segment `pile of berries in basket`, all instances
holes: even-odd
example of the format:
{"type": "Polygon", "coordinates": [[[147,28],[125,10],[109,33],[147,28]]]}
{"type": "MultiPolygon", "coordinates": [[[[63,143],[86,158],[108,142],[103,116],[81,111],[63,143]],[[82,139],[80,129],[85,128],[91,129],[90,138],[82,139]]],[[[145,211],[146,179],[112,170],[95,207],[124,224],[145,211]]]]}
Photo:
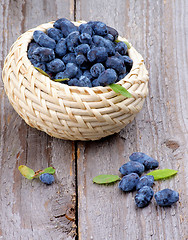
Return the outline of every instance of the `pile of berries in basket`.
{"type": "Polygon", "coordinates": [[[125,42],[117,40],[118,36],[118,32],[113,28],[108,26],[104,23],[99,21],[92,21],[80,24],[79,27],[75,26],[72,22],[64,18],[60,18],[53,24],[53,28],[49,28],[46,33],[38,30],[34,31],[32,41],[28,47],[27,55],[34,67],[41,69],[50,76],[52,80],[57,81],[70,86],[89,87],[104,86],[112,84],[117,82],[124,78],[131,70],[133,62],[129,56],[127,46],[125,42]]]}

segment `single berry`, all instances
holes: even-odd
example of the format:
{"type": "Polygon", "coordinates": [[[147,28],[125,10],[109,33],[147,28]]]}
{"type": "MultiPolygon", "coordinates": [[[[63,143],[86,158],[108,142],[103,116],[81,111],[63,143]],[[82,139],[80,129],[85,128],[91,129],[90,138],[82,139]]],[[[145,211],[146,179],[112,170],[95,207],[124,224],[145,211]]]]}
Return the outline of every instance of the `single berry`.
{"type": "Polygon", "coordinates": [[[151,201],[153,197],[154,193],[151,187],[147,186],[145,186],[141,188],[138,192],[135,197],[135,202],[138,207],[141,208],[148,206],[151,201]]]}
{"type": "Polygon", "coordinates": [[[62,59],[65,64],[70,63],[75,63],[76,65],[76,58],[74,53],[68,53],[64,56],[63,57],[62,59]]]}
{"type": "Polygon", "coordinates": [[[132,67],[133,63],[133,60],[128,56],[122,56],[124,60],[124,63],[128,70],[130,71],[132,67]]]}
{"type": "Polygon", "coordinates": [[[67,37],[66,40],[67,48],[70,52],[74,52],[75,48],[79,45],[79,39],[80,33],[77,31],[73,31],[75,32],[71,32],[67,37]]]}
{"type": "Polygon", "coordinates": [[[79,80],[77,78],[73,78],[69,80],[68,83],[69,86],[78,86],[79,84],[79,80]]]}
{"type": "Polygon", "coordinates": [[[77,46],[74,51],[76,55],[81,54],[82,54],[86,55],[89,50],[90,50],[90,46],[87,44],[81,44],[77,46]]]}
{"type": "Polygon", "coordinates": [[[78,28],[78,29],[81,34],[85,34],[85,33],[90,35],[91,37],[93,33],[93,30],[91,26],[89,24],[85,23],[83,24],[81,24],[78,28]]]}
{"type": "Polygon", "coordinates": [[[142,176],[139,180],[138,185],[137,183],[136,189],[137,191],[141,189],[142,187],[147,186],[152,187],[154,183],[154,177],[151,175],[144,175],[146,176],[142,176]]]}
{"type": "Polygon", "coordinates": [[[34,30],[33,37],[35,41],[36,42],[42,47],[44,47],[54,49],[56,47],[56,43],[54,39],[50,38],[48,35],[43,32],[39,30],[36,30],[35,32],[34,30]]]}
{"type": "Polygon", "coordinates": [[[159,191],[154,195],[156,202],[159,206],[171,206],[171,205],[179,200],[179,193],[173,190],[169,189],[164,189],[160,191],[159,191]]]}
{"type": "Polygon", "coordinates": [[[105,23],[98,21],[93,25],[93,30],[96,35],[104,36],[108,34],[108,29],[105,23]]]}
{"type": "Polygon", "coordinates": [[[63,35],[61,31],[61,30],[54,28],[51,28],[47,29],[47,34],[50,38],[54,39],[57,43],[62,37],[63,39],[63,35]]]}
{"type": "Polygon", "coordinates": [[[119,170],[121,174],[126,175],[132,173],[138,173],[136,174],[141,175],[144,171],[145,169],[144,165],[138,162],[136,162],[130,161],[126,163],[121,166],[119,170]]]}
{"type": "Polygon", "coordinates": [[[126,72],[126,68],[123,61],[120,59],[114,56],[110,57],[109,56],[106,62],[106,67],[108,68],[112,68],[118,72],[120,74],[124,74],[126,72]]]}
{"type": "Polygon", "coordinates": [[[66,19],[67,20],[64,20],[60,21],[60,28],[64,37],[66,37],[71,33],[77,31],[78,31],[78,27],[76,26],[70,21],[66,19]]]}
{"type": "Polygon", "coordinates": [[[32,57],[32,58],[38,61],[39,62],[48,62],[54,59],[55,59],[55,54],[53,50],[49,48],[41,47],[36,48],[33,52],[32,57]]]}
{"type": "Polygon", "coordinates": [[[35,43],[36,42],[32,42],[30,43],[29,44],[27,54],[28,54],[28,58],[31,59],[32,57],[33,51],[38,47],[40,47],[39,44],[35,43]]]}
{"type": "Polygon", "coordinates": [[[56,20],[53,25],[54,28],[61,29],[61,24],[64,20],[64,22],[69,22],[69,20],[65,18],[61,18],[57,20],[56,20]]]}
{"type": "Polygon", "coordinates": [[[121,41],[117,43],[115,47],[115,50],[121,54],[122,55],[126,55],[128,50],[127,45],[123,42],[121,41]]]}
{"type": "Polygon", "coordinates": [[[135,190],[137,184],[139,180],[139,178],[138,174],[135,173],[131,173],[123,177],[119,183],[119,188],[124,191],[126,192],[135,190]]]}
{"type": "Polygon", "coordinates": [[[79,40],[81,44],[91,44],[92,40],[91,35],[87,33],[83,33],[79,36],[79,40]]]}
{"type": "Polygon", "coordinates": [[[99,63],[97,62],[101,62],[101,63],[107,60],[108,56],[108,54],[105,47],[95,47],[88,51],[87,56],[88,60],[93,63],[94,62],[99,63]]]}
{"type": "Polygon", "coordinates": [[[92,83],[91,83],[90,79],[84,76],[81,76],[79,79],[79,81],[78,86],[83,87],[92,87],[92,83]]]}
{"type": "Polygon", "coordinates": [[[55,49],[55,53],[60,57],[63,57],[67,52],[66,40],[63,38],[61,38],[58,42],[55,49]]]}
{"type": "Polygon", "coordinates": [[[55,180],[53,175],[48,173],[43,173],[45,174],[41,174],[39,178],[41,182],[42,182],[48,185],[51,185],[54,181],[55,180]]]}
{"type": "Polygon", "coordinates": [[[89,70],[85,70],[83,73],[83,76],[85,76],[91,80],[93,79],[93,77],[90,72],[89,70]]]}
{"type": "Polygon", "coordinates": [[[78,65],[82,65],[87,63],[87,58],[82,54],[78,54],[76,57],[76,62],[78,65]]]}
{"type": "Polygon", "coordinates": [[[100,86],[99,80],[98,79],[94,79],[92,82],[92,86],[95,87],[100,86]]]}
{"type": "Polygon", "coordinates": [[[57,58],[51,61],[52,62],[47,63],[47,68],[50,72],[55,73],[61,72],[65,70],[65,65],[63,61],[57,58]]]}
{"type": "Polygon", "coordinates": [[[97,63],[93,65],[90,70],[91,75],[95,78],[97,78],[105,69],[105,68],[102,63],[97,63]]]}
{"type": "Polygon", "coordinates": [[[104,38],[109,40],[113,42],[114,40],[114,36],[111,34],[106,34],[108,35],[104,36],[104,38]]]}
{"type": "Polygon", "coordinates": [[[105,86],[109,85],[113,83],[117,80],[117,74],[115,70],[113,69],[109,69],[111,68],[107,69],[100,74],[98,78],[98,80],[101,86],[105,86]]]}
{"type": "Polygon", "coordinates": [[[114,39],[113,40],[113,41],[116,40],[119,34],[118,33],[114,28],[107,26],[108,32],[108,33],[112,35],[114,39]]]}
{"type": "Polygon", "coordinates": [[[158,161],[149,156],[144,153],[140,152],[136,152],[132,154],[129,157],[131,161],[134,161],[142,163],[145,167],[145,170],[157,168],[159,165],[158,161]]]}

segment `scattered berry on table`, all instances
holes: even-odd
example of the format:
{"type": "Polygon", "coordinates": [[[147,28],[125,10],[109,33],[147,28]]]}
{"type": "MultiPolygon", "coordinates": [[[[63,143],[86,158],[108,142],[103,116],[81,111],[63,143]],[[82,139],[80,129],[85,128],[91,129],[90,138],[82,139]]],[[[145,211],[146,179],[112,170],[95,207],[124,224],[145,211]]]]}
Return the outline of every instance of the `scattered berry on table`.
{"type": "Polygon", "coordinates": [[[138,207],[141,208],[148,206],[152,199],[154,194],[154,192],[151,187],[147,186],[143,186],[138,192],[135,197],[135,202],[138,207]]]}
{"type": "Polygon", "coordinates": [[[137,173],[131,173],[123,177],[119,183],[119,188],[124,191],[126,192],[133,191],[134,191],[139,180],[139,177],[137,173]]]}
{"type": "Polygon", "coordinates": [[[88,21],[90,22],[80,24],[79,27],[75,26],[72,22],[65,18],[61,18],[54,22],[53,27],[50,28],[45,32],[38,30],[34,31],[33,35],[33,39],[28,46],[28,52],[27,50],[28,57],[33,65],[48,73],[51,79],[60,79],[69,78],[69,80],[61,81],[62,84],[67,84],[70,86],[87,86],[91,87],[100,86],[105,86],[117,82],[122,79],[128,74],[132,67],[133,63],[127,52],[127,45],[123,42],[114,42],[118,37],[118,32],[113,28],[100,21],[88,21]],[[68,66],[71,62],[72,67],[68,66]]]}
{"type": "Polygon", "coordinates": [[[143,164],[142,164],[138,162],[130,161],[126,163],[121,166],[119,170],[121,174],[126,175],[130,174],[131,173],[138,173],[136,174],[140,175],[144,172],[145,168],[143,164]]]}
{"type": "Polygon", "coordinates": [[[160,191],[159,191],[154,195],[156,202],[159,206],[170,206],[179,200],[179,193],[173,190],[169,189],[164,189],[160,191]]]}
{"type": "Polygon", "coordinates": [[[142,187],[147,186],[152,187],[154,183],[154,177],[151,175],[144,175],[146,176],[142,176],[139,180],[138,184],[136,185],[136,189],[137,191],[141,189],[142,187]]]}
{"type": "Polygon", "coordinates": [[[149,156],[144,153],[140,152],[136,152],[132,154],[129,157],[131,161],[134,161],[142,163],[145,167],[145,170],[157,168],[159,165],[158,161],[149,156]]]}
{"type": "Polygon", "coordinates": [[[43,173],[45,174],[41,174],[39,178],[41,182],[42,182],[48,185],[51,185],[54,181],[55,180],[53,175],[48,173],[43,173]]]}

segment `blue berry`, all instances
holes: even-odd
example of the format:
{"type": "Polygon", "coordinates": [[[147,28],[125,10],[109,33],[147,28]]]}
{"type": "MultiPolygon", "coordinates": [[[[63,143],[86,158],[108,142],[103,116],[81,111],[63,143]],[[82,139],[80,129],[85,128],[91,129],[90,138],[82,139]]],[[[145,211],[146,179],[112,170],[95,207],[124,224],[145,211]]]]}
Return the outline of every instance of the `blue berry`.
{"type": "Polygon", "coordinates": [[[54,39],[51,38],[43,32],[39,30],[35,30],[37,31],[34,31],[33,36],[34,39],[40,46],[53,49],[56,47],[56,43],[54,39]]]}
{"type": "Polygon", "coordinates": [[[66,37],[71,33],[77,31],[78,31],[78,27],[74,25],[71,21],[67,20],[62,21],[60,23],[60,27],[62,32],[64,36],[65,37],[66,37]]]}
{"type": "Polygon", "coordinates": [[[67,78],[74,78],[77,74],[78,70],[78,66],[77,68],[76,64],[72,63],[67,63],[65,73],[67,76],[67,78]]]}
{"type": "Polygon", "coordinates": [[[87,44],[81,44],[77,46],[74,50],[74,51],[76,55],[81,54],[82,54],[86,55],[89,50],[90,50],[90,46],[87,44]]]}
{"type": "Polygon", "coordinates": [[[121,54],[122,55],[126,55],[128,50],[127,46],[124,42],[120,41],[122,42],[118,42],[115,47],[115,50],[121,54]]]}
{"type": "Polygon", "coordinates": [[[127,192],[135,190],[137,184],[139,180],[139,178],[138,174],[134,173],[131,173],[123,177],[119,183],[119,188],[124,191],[127,192]]]}
{"type": "Polygon", "coordinates": [[[136,161],[142,163],[145,167],[146,170],[151,169],[157,168],[159,165],[158,161],[149,156],[144,153],[140,152],[136,152],[132,154],[129,157],[131,161],[136,161]]]}
{"type": "Polygon", "coordinates": [[[95,47],[88,51],[87,56],[88,60],[91,62],[103,62],[107,60],[108,56],[108,54],[105,47],[95,47]]]}
{"type": "Polygon", "coordinates": [[[114,38],[112,34],[106,34],[108,35],[104,36],[104,38],[109,40],[113,42],[114,40],[114,38]]]}
{"type": "Polygon", "coordinates": [[[91,80],[93,79],[93,77],[90,72],[89,70],[85,70],[83,73],[83,76],[85,76],[91,80]]]}
{"type": "Polygon", "coordinates": [[[111,57],[108,57],[108,58],[106,62],[106,67],[108,68],[112,68],[118,72],[120,74],[122,74],[126,72],[126,68],[123,61],[120,61],[122,60],[114,56],[111,57]]]}
{"type": "Polygon", "coordinates": [[[47,68],[50,72],[55,73],[61,72],[65,70],[65,65],[63,61],[57,58],[51,61],[52,62],[47,63],[47,68]]]}
{"type": "Polygon", "coordinates": [[[90,35],[86,33],[83,33],[79,36],[79,40],[81,44],[91,44],[92,40],[91,35],[90,35]]]}
{"type": "Polygon", "coordinates": [[[53,27],[59,29],[61,29],[61,24],[63,21],[67,21],[68,23],[69,20],[65,18],[62,18],[58,19],[58,20],[54,22],[53,27]]]}
{"type": "Polygon", "coordinates": [[[115,47],[114,43],[109,40],[97,35],[94,35],[92,38],[92,40],[95,46],[100,47],[105,47],[108,54],[110,55],[114,55],[115,53],[115,47]]]}
{"type": "Polygon", "coordinates": [[[99,75],[98,80],[101,86],[104,86],[109,85],[113,83],[117,80],[117,75],[115,70],[108,68],[110,69],[107,69],[104,71],[99,75]]]}
{"type": "Polygon", "coordinates": [[[39,44],[35,43],[36,42],[31,42],[28,47],[28,52],[27,50],[28,58],[31,59],[32,57],[33,51],[38,47],[40,47],[39,44]]]}
{"type": "Polygon", "coordinates": [[[125,77],[128,73],[127,71],[126,73],[122,74],[121,73],[118,77],[118,81],[119,81],[125,77]]]}
{"type": "Polygon", "coordinates": [[[79,81],[78,86],[83,87],[92,87],[91,81],[86,77],[85,76],[81,76],[79,79],[79,81]]]}
{"type": "Polygon", "coordinates": [[[76,62],[78,65],[82,65],[87,63],[87,58],[82,54],[80,54],[76,56],[76,62]]]}
{"type": "Polygon", "coordinates": [[[164,189],[162,190],[157,192],[154,196],[156,201],[159,206],[171,206],[171,205],[179,200],[179,193],[173,190],[169,189],[164,189]]]}
{"type": "Polygon", "coordinates": [[[97,78],[104,70],[105,72],[105,68],[102,63],[97,63],[93,65],[90,70],[91,75],[95,78],[97,78]]]}
{"type": "Polygon", "coordinates": [[[68,83],[69,86],[78,86],[79,84],[79,80],[77,78],[73,78],[69,80],[68,83]]]}
{"type": "Polygon", "coordinates": [[[151,175],[144,175],[146,176],[142,176],[139,180],[138,185],[137,183],[136,189],[137,191],[141,189],[143,186],[147,186],[152,187],[154,183],[154,177],[151,175]]]}
{"type": "Polygon", "coordinates": [[[62,37],[63,39],[63,35],[61,31],[61,30],[54,28],[50,28],[46,30],[48,31],[47,32],[48,36],[58,42],[62,37]]]}
{"type": "Polygon", "coordinates": [[[77,47],[79,43],[79,39],[80,33],[77,31],[73,31],[75,32],[71,32],[67,37],[66,40],[67,48],[70,52],[74,52],[75,48],[77,47]]]}
{"type": "Polygon", "coordinates": [[[75,63],[76,65],[76,58],[74,53],[67,53],[62,59],[65,64],[70,63],[75,63]]]}
{"type": "Polygon", "coordinates": [[[63,57],[67,52],[66,40],[63,38],[61,38],[58,42],[55,49],[55,53],[60,57],[63,57]]]}
{"type": "Polygon", "coordinates": [[[138,192],[135,197],[135,202],[138,207],[141,208],[148,206],[151,201],[153,197],[154,193],[151,187],[147,186],[145,186],[141,188],[138,192]]]}
{"type": "MultiPolygon", "coordinates": [[[[63,79],[68,78],[66,72],[64,71],[62,72],[60,72],[55,75],[55,79],[63,79]]],[[[63,81],[63,83],[68,83],[65,81],[63,81]]]]}
{"type": "Polygon", "coordinates": [[[119,34],[118,33],[114,28],[107,26],[108,32],[108,33],[112,35],[114,39],[113,40],[113,41],[116,40],[119,34]]]}
{"type": "Polygon", "coordinates": [[[82,24],[78,27],[78,31],[79,30],[81,34],[85,33],[90,35],[91,37],[93,33],[93,29],[92,28],[89,24],[85,23],[87,24],[82,24]]]}
{"type": "Polygon", "coordinates": [[[98,79],[94,79],[92,82],[92,86],[95,87],[100,86],[99,80],[98,79]]]}
{"type": "MultiPolygon", "coordinates": [[[[46,70],[46,66],[44,62],[37,62],[31,61],[35,68],[36,67],[42,69],[45,73],[46,70]]],[[[36,60],[35,59],[35,61],[36,61],[36,60]]]]}
{"type": "Polygon", "coordinates": [[[40,175],[39,180],[40,178],[40,181],[48,185],[51,185],[54,181],[55,180],[53,175],[48,173],[43,173],[45,174],[40,175]]]}
{"type": "Polygon", "coordinates": [[[129,70],[130,72],[131,67],[132,69],[133,61],[129,56],[121,56],[123,57],[125,66],[127,66],[127,67],[129,70]]]}
{"type": "Polygon", "coordinates": [[[55,54],[53,50],[49,48],[40,47],[36,48],[33,52],[32,57],[39,62],[48,62],[54,59],[55,59],[55,54]]]}
{"type": "Polygon", "coordinates": [[[131,173],[138,173],[136,174],[141,175],[144,171],[145,169],[144,165],[138,162],[137,162],[130,161],[122,165],[119,169],[119,171],[122,173],[120,174],[127,175],[131,173]]]}
{"type": "Polygon", "coordinates": [[[106,25],[107,24],[102,23],[104,22],[97,21],[93,26],[93,30],[96,35],[104,36],[108,34],[108,29],[106,25]]]}

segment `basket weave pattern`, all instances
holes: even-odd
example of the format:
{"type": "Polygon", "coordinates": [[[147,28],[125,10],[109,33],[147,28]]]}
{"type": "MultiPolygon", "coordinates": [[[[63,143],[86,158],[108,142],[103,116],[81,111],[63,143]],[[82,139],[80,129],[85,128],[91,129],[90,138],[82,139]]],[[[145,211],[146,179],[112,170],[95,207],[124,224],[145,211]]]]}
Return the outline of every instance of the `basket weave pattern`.
{"type": "MultiPolygon", "coordinates": [[[[39,26],[26,32],[20,36],[12,46],[5,62],[2,75],[4,83],[4,87],[7,95],[12,105],[16,111],[25,121],[30,126],[41,130],[54,137],[70,140],[96,140],[114,133],[118,132],[134,119],[135,116],[141,109],[148,92],[148,74],[142,57],[132,46],[128,51],[130,57],[133,61],[133,66],[129,74],[123,79],[118,82],[132,94],[133,98],[127,98],[114,92],[110,87],[92,87],[94,88],[70,86],[53,81],[40,73],[34,68],[27,56],[28,43],[32,40],[33,32],[36,30],[46,31],[46,29],[53,27],[53,21],[39,26]]],[[[119,37],[120,41],[124,39],[119,37]]],[[[74,23],[75,25],[80,23],[74,23]]]]}

